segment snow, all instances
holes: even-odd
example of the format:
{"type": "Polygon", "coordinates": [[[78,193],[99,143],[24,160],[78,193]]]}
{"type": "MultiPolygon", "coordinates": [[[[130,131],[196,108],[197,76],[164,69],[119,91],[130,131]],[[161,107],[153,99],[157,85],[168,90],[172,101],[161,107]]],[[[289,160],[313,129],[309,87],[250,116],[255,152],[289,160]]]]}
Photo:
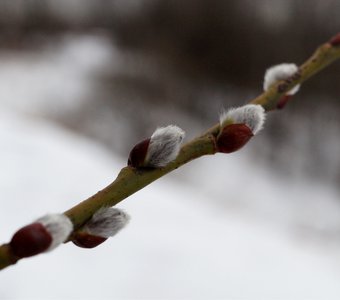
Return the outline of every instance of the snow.
{"type": "Polygon", "coordinates": [[[106,65],[110,58],[117,55],[107,39],[100,35],[75,37],[74,35],[65,35],[58,44],[45,45],[40,51],[34,51],[26,53],[6,52],[0,53],[0,65],[1,65],[0,76],[1,106],[5,106],[24,112],[33,114],[44,113],[57,113],[61,114],[66,110],[70,110],[87,100],[87,96],[93,88],[93,77],[97,71],[106,65]]]}
{"type": "MultiPolygon", "coordinates": [[[[332,237],[328,239],[315,238],[314,232],[338,234],[340,211],[336,193],[331,187],[306,181],[292,182],[283,180],[257,164],[247,148],[232,155],[218,155],[197,160],[141,190],[118,205],[132,216],[130,224],[116,236],[93,250],[79,248],[70,243],[61,246],[52,252],[24,260],[0,272],[0,299],[340,299],[339,246],[332,237]]],[[[30,109],[34,107],[35,112],[46,109],[51,102],[35,101],[51,94],[55,87],[37,87],[38,80],[50,73],[47,60],[42,58],[40,62],[45,67],[32,73],[28,67],[26,73],[21,72],[26,60],[10,62],[0,58],[0,83],[0,154],[0,197],[2,205],[0,212],[1,242],[7,242],[16,230],[46,213],[63,212],[111,183],[126,162],[96,142],[71,132],[46,119],[36,118],[30,109]],[[17,72],[12,81],[26,89],[22,98],[5,76],[12,71],[17,72]],[[23,83],[32,76],[30,84],[23,83]],[[13,101],[9,100],[13,92],[13,101]]],[[[63,78],[60,74],[60,87],[64,81],[74,80],[78,90],[73,93],[66,89],[61,97],[66,100],[70,94],[79,100],[89,86],[86,78],[77,76],[63,78]]],[[[79,43],[80,51],[90,51],[91,43],[79,43]]],[[[72,72],[79,75],[83,69],[75,64],[72,72]]],[[[60,72],[66,69],[66,63],[60,65],[60,72]]],[[[60,109],[70,109],[61,102],[60,109]]]]}

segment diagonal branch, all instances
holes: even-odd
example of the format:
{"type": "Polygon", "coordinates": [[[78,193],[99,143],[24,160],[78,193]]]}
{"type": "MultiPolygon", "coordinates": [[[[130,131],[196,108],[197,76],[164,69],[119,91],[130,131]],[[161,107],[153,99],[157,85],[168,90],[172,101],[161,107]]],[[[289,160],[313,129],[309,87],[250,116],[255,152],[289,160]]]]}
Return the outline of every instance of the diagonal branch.
{"type": "MultiPolygon", "coordinates": [[[[129,166],[122,169],[116,179],[108,186],[94,195],[63,213],[72,221],[75,231],[79,230],[85,222],[89,220],[96,211],[103,207],[115,205],[159,178],[189,162],[204,155],[211,155],[216,153],[216,138],[220,131],[220,125],[216,124],[199,137],[194,139],[183,146],[176,159],[163,168],[151,169],[137,169],[129,166]]],[[[328,42],[320,46],[308,60],[300,66],[298,72],[289,78],[278,82],[272,86],[266,91],[250,102],[253,104],[260,104],[268,111],[275,109],[280,99],[290,90],[295,86],[304,82],[330,64],[340,58],[340,33],[328,42]]],[[[17,262],[19,258],[12,254],[7,243],[0,247],[0,270],[17,262]]]]}

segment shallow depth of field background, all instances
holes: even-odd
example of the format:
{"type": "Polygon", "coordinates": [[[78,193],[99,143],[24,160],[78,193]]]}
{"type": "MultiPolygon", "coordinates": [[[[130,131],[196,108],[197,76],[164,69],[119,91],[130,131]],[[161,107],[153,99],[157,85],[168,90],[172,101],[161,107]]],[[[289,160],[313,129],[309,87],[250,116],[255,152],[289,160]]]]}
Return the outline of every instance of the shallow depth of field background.
{"type": "MultiPolygon", "coordinates": [[[[111,183],[126,162],[128,154],[134,144],[150,135],[158,125],[177,124],[187,132],[187,141],[217,122],[219,112],[224,108],[242,105],[261,93],[263,76],[266,67],[283,62],[303,63],[317,47],[340,30],[340,1],[245,0],[237,1],[171,0],[85,0],[2,0],[0,4],[0,240],[6,243],[17,228],[48,212],[62,212],[111,183]]],[[[51,253],[23,261],[0,273],[0,299],[303,299],[340,299],[340,217],[339,182],[340,178],[339,131],[340,66],[338,62],[304,84],[294,100],[282,111],[270,113],[264,130],[243,149],[235,154],[201,158],[163,178],[119,204],[133,217],[128,227],[115,237],[94,250],[84,250],[68,244],[51,253]]]]}

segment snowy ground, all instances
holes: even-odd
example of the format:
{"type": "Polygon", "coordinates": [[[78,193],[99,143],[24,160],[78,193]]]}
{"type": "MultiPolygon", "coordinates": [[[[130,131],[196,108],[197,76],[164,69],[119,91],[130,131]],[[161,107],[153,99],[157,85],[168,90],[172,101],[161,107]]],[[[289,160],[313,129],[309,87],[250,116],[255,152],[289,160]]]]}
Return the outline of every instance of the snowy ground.
{"type": "MultiPolygon", "coordinates": [[[[314,183],[284,181],[254,163],[249,152],[246,148],[239,153],[227,156],[219,155],[194,162],[144,189],[120,204],[133,218],[125,230],[96,249],[86,250],[67,244],[50,253],[21,261],[15,266],[0,272],[0,299],[234,299],[340,299],[340,261],[338,239],[333,238],[339,234],[340,208],[335,191],[330,187],[314,183]]],[[[23,61],[0,59],[0,133],[1,153],[0,196],[2,207],[0,213],[1,241],[7,242],[15,230],[47,212],[61,212],[98,191],[113,180],[125,161],[94,142],[70,132],[47,120],[34,117],[38,112],[49,107],[52,95],[63,86],[63,76],[57,74],[74,74],[66,79],[70,86],[61,93],[60,107],[71,109],[66,99],[80,99],[89,87],[87,76],[77,76],[97,67],[97,63],[84,68],[94,49],[89,38],[77,44],[78,50],[85,55],[81,63],[71,65],[70,44],[66,43],[64,55],[59,53],[58,70],[55,76],[49,76],[49,54],[41,58],[40,64],[44,66],[31,73],[32,64],[23,61]],[[46,81],[40,89],[36,86],[44,77],[46,81]],[[6,74],[11,71],[13,76],[11,83],[6,74]],[[78,89],[74,89],[69,81],[74,81],[78,89]]]]}

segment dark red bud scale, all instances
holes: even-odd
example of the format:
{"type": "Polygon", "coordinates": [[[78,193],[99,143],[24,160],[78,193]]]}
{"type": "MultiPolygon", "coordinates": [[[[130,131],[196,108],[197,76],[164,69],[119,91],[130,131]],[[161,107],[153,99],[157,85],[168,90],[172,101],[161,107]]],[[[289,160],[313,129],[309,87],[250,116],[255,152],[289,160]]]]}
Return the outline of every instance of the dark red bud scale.
{"type": "Polygon", "coordinates": [[[99,245],[108,239],[106,238],[92,235],[86,232],[76,232],[72,238],[72,242],[77,246],[83,248],[93,248],[99,245]]]}
{"type": "Polygon", "coordinates": [[[329,42],[332,46],[339,46],[340,44],[340,33],[338,33],[338,34],[331,38],[329,42]]]}
{"type": "Polygon", "coordinates": [[[33,223],[26,226],[17,231],[12,238],[10,245],[13,254],[21,258],[33,256],[43,252],[48,249],[52,242],[52,236],[41,223],[33,223]]]}
{"type": "Polygon", "coordinates": [[[290,100],[291,100],[292,96],[293,95],[286,95],[288,94],[285,95],[280,98],[276,107],[278,108],[276,109],[283,109],[290,100]]]}
{"type": "Polygon", "coordinates": [[[247,125],[243,124],[232,124],[227,126],[226,126],[218,136],[217,139],[217,147],[219,152],[226,153],[231,153],[236,151],[243,147],[250,139],[253,135],[252,131],[247,125]]]}
{"type": "Polygon", "coordinates": [[[134,146],[129,155],[128,164],[128,166],[134,167],[136,168],[141,167],[144,165],[146,156],[150,141],[150,138],[147,139],[142,141],[134,146]]]}

